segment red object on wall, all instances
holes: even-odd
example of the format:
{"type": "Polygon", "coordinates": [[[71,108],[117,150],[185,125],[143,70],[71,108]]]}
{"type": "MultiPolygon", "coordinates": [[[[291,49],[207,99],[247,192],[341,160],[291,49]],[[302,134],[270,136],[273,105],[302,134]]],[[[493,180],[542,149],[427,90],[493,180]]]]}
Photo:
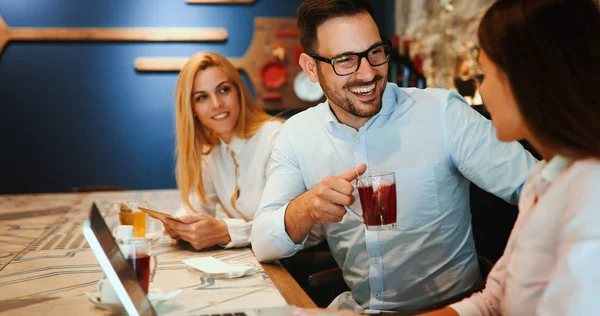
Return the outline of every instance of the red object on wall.
{"type": "Polygon", "coordinates": [[[261,79],[265,87],[269,89],[277,89],[281,88],[286,81],[287,70],[284,64],[278,61],[269,61],[262,66],[261,71],[261,79]]]}
{"type": "Polygon", "coordinates": [[[268,101],[281,100],[283,97],[281,93],[279,92],[267,92],[263,94],[263,100],[268,101]]]}
{"type": "Polygon", "coordinates": [[[295,37],[299,36],[299,34],[298,30],[293,30],[289,29],[291,30],[281,30],[275,31],[275,35],[278,37],[295,37]]]}

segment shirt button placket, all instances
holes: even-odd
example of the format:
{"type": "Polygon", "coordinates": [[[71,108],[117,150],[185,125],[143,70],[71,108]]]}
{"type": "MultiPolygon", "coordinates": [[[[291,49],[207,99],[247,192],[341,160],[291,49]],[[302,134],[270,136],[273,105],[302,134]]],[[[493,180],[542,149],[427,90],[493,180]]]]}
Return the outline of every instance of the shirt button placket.
{"type": "Polygon", "coordinates": [[[355,167],[362,163],[366,163],[367,161],[366,157],[367,159],[366,147],[364,141],[361,141],[361,134],[359,133],[358,132],[354,138],[354,144],[353,148],[354,156],[354,165],[355,167]]]}

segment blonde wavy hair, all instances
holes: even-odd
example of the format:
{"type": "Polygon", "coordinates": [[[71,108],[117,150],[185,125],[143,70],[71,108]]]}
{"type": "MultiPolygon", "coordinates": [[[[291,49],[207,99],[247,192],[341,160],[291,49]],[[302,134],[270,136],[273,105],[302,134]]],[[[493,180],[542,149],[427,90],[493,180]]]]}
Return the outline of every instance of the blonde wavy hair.
{"type": "Polygon", "coordinates": [[[182,69],[179,75],[175,91],[176,122],[176,178],[182,201],[190,210],[194,210],[190,200],[190,193],[196,193],[204,204],[207,204],[202,174],[202,165],[203,157],[209,154],[214,146],[220,144],[220,140],[216,133],[205,126],[194,116],[192,101],[193,86],[195,75],[199,72],[211,67],[218,67],[237,89],[240,108],[240,116],[232,134],[239,138],[246,139],[255,134],[264,123],[274,119],[263,110],[259,108],[236,68],[224,57],[218,54],[210,52],[199,52],[192,56],[182,69]]]}

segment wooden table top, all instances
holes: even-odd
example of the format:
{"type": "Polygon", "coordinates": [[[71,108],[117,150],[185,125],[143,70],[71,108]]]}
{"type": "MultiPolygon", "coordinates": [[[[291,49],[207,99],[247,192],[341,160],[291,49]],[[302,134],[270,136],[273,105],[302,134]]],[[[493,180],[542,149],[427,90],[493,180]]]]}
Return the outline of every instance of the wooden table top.
{"type": "MultiPolygon", "coordinates": [[[[96,307],[87,296],[95,293],[97,281],[103,278],[104,274],[82,234],[82,223],[87,218],[91,204],[96,202],[110,229],[118,225],[118,218],[115,203],[119,201],[136,200],[147,200],[150,208],[161,210],[176,210],[179,206],[179,194],[177,190],[151,190],[144,191],[27,195],[0,195],[0,314],[12,315],[35,314],[107,314],[108,312],[96,307]]],[[[149,289],[159,288],[165,290],[182,289],[182,295],[155,306],[159,314],[174,314],[207,313],[221,309],[247,308],[292,305],[303,307],[317,307],[314,303],[279,262],[260,265],[249,248],[231,249],[212,248],[204,251],[196,251],[188,245],[174,242],[164,235],[153,243],[152,254],[158,257],[158,269],[149,289]],[[182,259],[212,255],[226,262],[251,263],[257,266],[256,273],[237,279],[216,279],[204,278],[189,272],[182,259]]],[[[160,222],[149,217],[147,231],[160,231],[162,226],[160,222]]]]}

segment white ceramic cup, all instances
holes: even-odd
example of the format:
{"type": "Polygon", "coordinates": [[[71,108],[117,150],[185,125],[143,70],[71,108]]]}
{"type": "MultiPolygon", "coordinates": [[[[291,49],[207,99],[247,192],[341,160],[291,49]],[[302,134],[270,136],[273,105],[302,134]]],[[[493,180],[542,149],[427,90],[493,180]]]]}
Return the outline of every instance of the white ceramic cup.
{"type": "Polygon", "coordinates": [[[110,283],[108,279],[104,279],[97,282],[97,291],[100,299],[100,303],[105,304],[121,304],[120,300],[115,291],[113,287],[110,283]]]}

